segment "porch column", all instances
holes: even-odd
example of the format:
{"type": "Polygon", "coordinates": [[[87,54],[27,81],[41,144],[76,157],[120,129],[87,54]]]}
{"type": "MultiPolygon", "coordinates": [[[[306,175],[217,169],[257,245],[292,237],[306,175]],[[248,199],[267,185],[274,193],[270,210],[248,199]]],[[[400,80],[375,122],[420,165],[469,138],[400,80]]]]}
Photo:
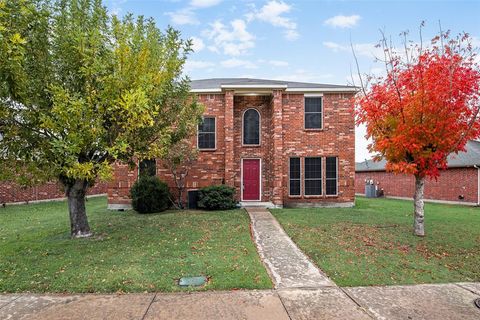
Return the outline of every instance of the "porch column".
{"type": "Polygon", "coordinates": [[[234,186],[235,175],[234,168],[234,109],[234,90],[227,90],[225,93],[225,124],[224,128],[225,142],[225,184],[229,186],[234,186]]]}
{"type": "Polygon", "coordinates": [[[284,160],[283,153],[283,117],[282,94],[282,90],[273,90],[273,113],[272,111],[273,141],[272,145],[273,151],[272,153],[273,157],[272,161],[273,165],[273,175],[272,202],[276,205],[283,206],[283,164],[284,160]]]}

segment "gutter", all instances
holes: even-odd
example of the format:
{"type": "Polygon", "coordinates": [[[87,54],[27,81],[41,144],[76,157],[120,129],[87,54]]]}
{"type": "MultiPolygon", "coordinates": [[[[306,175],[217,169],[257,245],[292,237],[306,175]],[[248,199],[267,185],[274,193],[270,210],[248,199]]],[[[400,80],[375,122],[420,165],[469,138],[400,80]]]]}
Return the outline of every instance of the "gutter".
{"type": "Polygon", "coordinates": [[[474,168],[478,169],[477,170],[477,181],[478,179],[477,191],[478,195],[477,196],[477,205],[480,206],[480,166],[474,165],[474,168]]]}

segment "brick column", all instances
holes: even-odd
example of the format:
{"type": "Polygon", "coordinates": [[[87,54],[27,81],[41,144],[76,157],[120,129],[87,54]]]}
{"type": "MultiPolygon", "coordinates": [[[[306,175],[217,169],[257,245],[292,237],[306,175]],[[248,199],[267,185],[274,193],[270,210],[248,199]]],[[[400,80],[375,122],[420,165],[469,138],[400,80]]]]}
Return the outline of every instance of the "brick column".
{"type": "Polygon", "coordinates": [[[272,153],[273,157],[272,161],[273,165],[273,175],[272,202],[278,206],[283,206],[283,161],[284,163],[283,154],[283,122],[282,124],[283,117],[282,90],[273,90],[273,104],[272,121],[273,131],[272,129],[273,137],[273,141],[272,145],[273,151],[272,153]]]}
{"type": "Polygon", "coordinates": [[[225,142],[225,184],[234,187],[234,178],[235,174],[234,169],[234,109],[234,90],[227,90],[225,93],[225,124],[224,128],[225,142]]]}

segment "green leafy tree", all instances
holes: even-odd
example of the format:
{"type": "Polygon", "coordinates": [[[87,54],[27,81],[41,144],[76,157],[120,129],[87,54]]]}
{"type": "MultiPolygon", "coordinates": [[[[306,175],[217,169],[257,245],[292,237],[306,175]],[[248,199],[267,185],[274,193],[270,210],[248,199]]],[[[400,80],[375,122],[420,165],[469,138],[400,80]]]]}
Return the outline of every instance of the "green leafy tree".
{"type": "Polygon", "coordinates": [[[107,179],[111,177],[113,163],[117,160],[133,164],[135,159],[163,157],[170,145],[181,140],[194,130],[202,110],[189,91],[189,80],[182,76],[182,69],[191,46],[191,42],[182,40],[178,31],[170,28],[161,33],[153,20],[127,15],[122,19],[108,15],[100,0],[60,0],[56,1],[36,0],[0,0],[0,134],[1,170],[4,176],[23,178],[23,182],[37,182],[55,178],[63,184],[68,200],[72,237],[83,237],[91,235],[85,208],[85,196],[88,188],[99,179],[107,179]]]}

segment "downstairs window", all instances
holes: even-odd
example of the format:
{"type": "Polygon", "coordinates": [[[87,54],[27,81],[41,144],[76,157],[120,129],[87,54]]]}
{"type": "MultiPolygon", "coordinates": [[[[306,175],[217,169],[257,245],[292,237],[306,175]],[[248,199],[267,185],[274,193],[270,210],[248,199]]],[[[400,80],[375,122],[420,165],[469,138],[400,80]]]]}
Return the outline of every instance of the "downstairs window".
{"type": "Polygon", "coordinates": [[[292,196],[300,196],[301,194],[301,164],[299,156],[294,158],[290,158],[289,169],[289,195],[292,196]]]}
{"type": "Polygon", "coordinates": [[[337,195],[338,191],[338,158],[336,157],[327,157],[326,160],[326,195],[337,195]]]}
{"type": "Polygon", "coordinates": [[[305,176],[304,181],[305,187],[305,195],[322,195],[322,157],[305,157],[305,176]]]}

